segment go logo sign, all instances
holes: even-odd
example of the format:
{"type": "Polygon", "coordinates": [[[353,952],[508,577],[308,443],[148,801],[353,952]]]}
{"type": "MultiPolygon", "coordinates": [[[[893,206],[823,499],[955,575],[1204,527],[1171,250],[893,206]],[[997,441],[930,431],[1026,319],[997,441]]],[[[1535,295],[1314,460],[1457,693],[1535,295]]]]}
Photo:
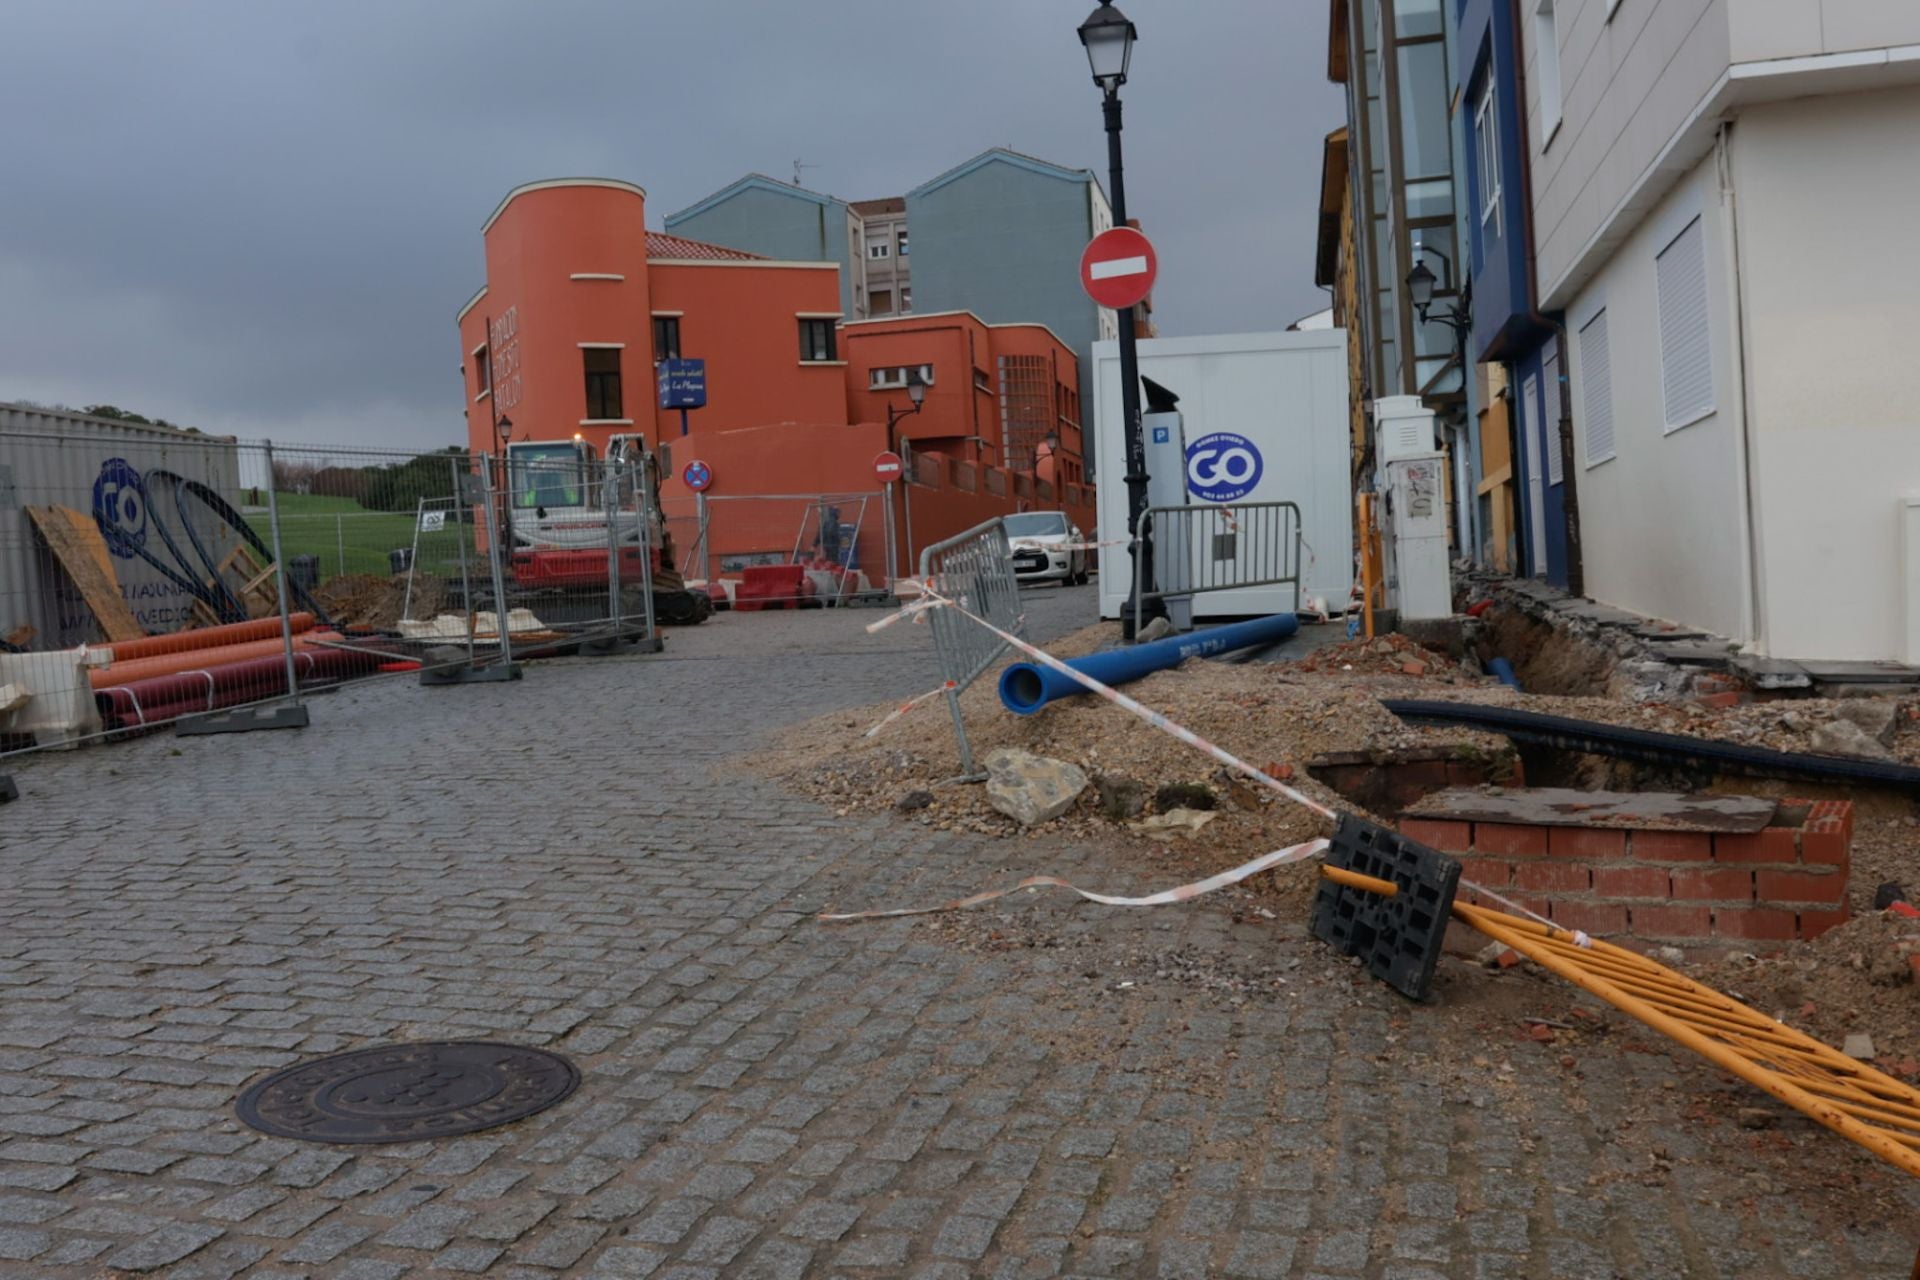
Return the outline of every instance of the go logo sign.
{"type": "Polygon", "coordinates": [[[1187,485],[1190,494],[1209,502],[1222,503],[1236,501],[1252,491],[1260,480],[1264,470],[1262,458],[1256,446],[1246,437],[1230,432],[1208,434],[1187,447],[1186,453],[1187,485]]]}
{"type": "Polygon", "coordinates": [[[141,473],[123,458],[110,458],[104,464],[96,479],[93,490],[93,514],[106,544],[117,558],[131,558],[145,545],[147,532],[147,497],[141,473]]]}

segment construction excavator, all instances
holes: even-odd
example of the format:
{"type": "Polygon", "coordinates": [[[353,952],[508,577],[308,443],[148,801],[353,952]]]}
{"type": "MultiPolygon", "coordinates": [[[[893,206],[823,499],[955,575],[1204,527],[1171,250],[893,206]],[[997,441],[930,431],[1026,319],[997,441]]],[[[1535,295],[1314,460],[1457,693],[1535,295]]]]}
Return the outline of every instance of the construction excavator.
{"type": "MultiPolygon", "coordinates": [[[[575,612],[587,617],[606,607],[610,553],[618,555],[623,596],[637,596],[643,577],[643,554],[650,568],[654,617],[663,625],[696,625],[711,616],[712,602],[706,592],[690,590],[676,564],[674,543],[661,514],[658,467],[641,434],[612,435],[605,458],[581,434],[567,440],[509,442],[506,453],[507,560],[514,606],[531,608],[543,618],[561,622],[575,612]]],[[[639,614],[638,601],[628,598],[619,611],[624,616],[639,614]]]]}

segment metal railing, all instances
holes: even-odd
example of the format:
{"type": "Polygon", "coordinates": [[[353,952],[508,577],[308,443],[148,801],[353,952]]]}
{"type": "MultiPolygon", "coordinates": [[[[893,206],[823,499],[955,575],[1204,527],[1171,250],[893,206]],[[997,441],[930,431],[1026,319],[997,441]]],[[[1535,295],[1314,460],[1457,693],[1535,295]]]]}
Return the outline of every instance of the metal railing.
{"type": "MultiPolygon", "coordinates": [[[[1002,518],[995,518],[921,550],[919,578],[969,611],[1009,633],[1022,634],[1023,624],[1010,544],[1002,518]]],[[[936,651],[947,686],[945,692],[956,735],[963,773],[955,781],[980,781],[985,775],[976,770],[959,703],[960,694],[996,662],[1008,647],[1006,641],[951,610],[939,607],[928,614],[936,651]]]]}
{"type": "Polygon", "coordinates": [[[1136,533],[1136,546],[1153,538],[1154,584],[1143,583],[1142,556],[1133,554],[1135,633],[1144,624],[1148,599],[1174,600],[1217,591],[1292,584],[1296,612],[1301,595],[1303,532],[1299,507],[1293,502],[1256,502],[1231,504],[1152,507],[1143,512],[1136,533]]]}

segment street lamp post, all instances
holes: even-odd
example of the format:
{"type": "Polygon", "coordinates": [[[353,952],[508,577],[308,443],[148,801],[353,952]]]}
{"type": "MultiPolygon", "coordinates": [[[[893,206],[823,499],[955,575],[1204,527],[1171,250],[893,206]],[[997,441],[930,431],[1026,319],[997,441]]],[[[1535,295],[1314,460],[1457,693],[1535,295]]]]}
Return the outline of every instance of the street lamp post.
{"type": "MultiPolygon", "coordinates": [[[[1118,91],[1126,81],[1137,30],[1134,25],[1107,0],[1081,24],[1078,33],[1087,54],[1094,83],[1102,90],[1109,157],[1110,195],[1115,226],[1127,225],[1122,153],[1122,106],[1118,91]]],[[[1128,495],[1128,533],[1135,534],[1148,503],[1148,477],[1143,430],[1133,307],[1117,310],[1122,407],[1127,470],[1124,477],[1128,495]]],[[[1137,541],[1133,552],[1143,559],[1135,581],[1152,583],[1152,548],[1137,541]]],[[[1123,612],[1123,629],[1129,639],[1135,611],[1131,600],[1123,612]]]]}

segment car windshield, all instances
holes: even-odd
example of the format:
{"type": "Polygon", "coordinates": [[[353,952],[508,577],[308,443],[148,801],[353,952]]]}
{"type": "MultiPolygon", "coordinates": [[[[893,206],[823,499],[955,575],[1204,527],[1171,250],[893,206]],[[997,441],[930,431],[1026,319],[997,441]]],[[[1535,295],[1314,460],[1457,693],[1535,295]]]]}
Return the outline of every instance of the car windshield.
{"type": "Polygon", "coordinates": [[[1065,515],[1057,512],[1044,513],[1029,513],[1006,516],[1005,521],[1006,532],[1011,537],[1029,537],[1063,535],[1069,531],[1065,515]]]}

